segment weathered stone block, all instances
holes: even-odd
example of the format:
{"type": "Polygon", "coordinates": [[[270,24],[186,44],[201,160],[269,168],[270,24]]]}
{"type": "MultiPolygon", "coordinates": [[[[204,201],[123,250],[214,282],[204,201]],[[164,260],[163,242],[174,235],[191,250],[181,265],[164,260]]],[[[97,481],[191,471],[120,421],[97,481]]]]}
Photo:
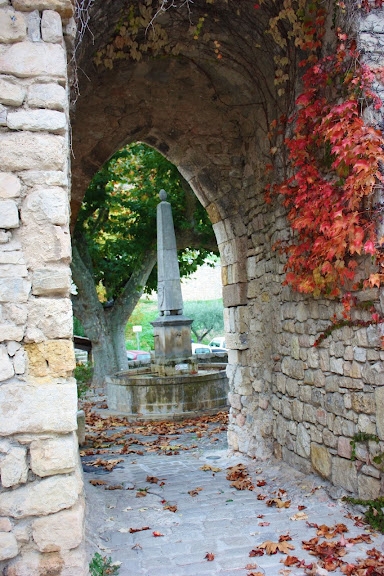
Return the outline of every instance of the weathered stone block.
{"type": "Polygon", "coordinates": [[[13,9],[9,8],[4,10],[0,10],[0,43],[9,44],[15,42],[20,42],[26,38],[26,25],[24,15],[16,12],[13,9]]]}
{"type": "Polygon", "coordinates": [[[58,384],[50,382],[46,384],[33,385],[20,382],[0,385],[0,435],[7,436],[17,433],[44,433],[48,432],[67,433],[76,430],[77,393],[75,379],[67,382],[58,384]]]}
{"type": "Polygon", "coordinates": [[[25,485],[11,491],[4,492],[0,494],[0,514],[6,515],[16,518],[24,518],[30,516],[46,516],[64,509],[70,508],[76,503],[79,492],[79,485],[75,476],[55,476],[25,485]]]}
{"type": "Polygon", "coordinates": [[[36,270],[33,275],[32,286],[32,294],[39,296],[46,296],[61,295],[68,296],[70,290],[71,284],[70,272],[69,269],[64,269],[46,268],[36,270]]]}
{"type": "Polygon", "coordinates": [[[381,440],[384,440],[384,387],[378,387],[375,391],[376,416],[377,434],[381,440]]]}
{"type": "Polygon", "coordinates": [[[10,559],[16,556],[19,552],[17,541],[13,533],[7,532],[0,532],[0,561],[10,559]]]}
{"type": "Polygon", "coordinates": [[[71,302],[69,298],[63,298],[59,299],[39,297],[28,301],[28,326],[32,326],[41,330],[48,339],[63,338],[72,338],[73,323],[71,302]]]}
{"type": "Polygon", "coordinates": [[[35,269],[44,267],[46,263],[69,263],[71,259],[71,252],[70,235],[68,230],[60,226],[46,224],[45,226],[32,223],[31,225],[26,225],[21,228],[21,235],[25,243],[24,253],[26,262],[30,268],[35,269]]]}
{"type": "Polygon", "coordinates": [[[34,42],[41,42],[41,21],[40,14],[38,10],[33,10],[26,15],[27,25],[28,39],[34,42]]]}
{"type": "Polygon", "coordinates": [[[299,455],[305,458],[309,458],[310,454],[310,442],[311,440],[310,435],[307,430],[303,424],[299,424],[297,429],[296,452],[299,455]]]}
{"type": "Polygon", "coordinates": [[[0,346],[0,381],[4,381],[10,378],[14,375],[14,370],[12,362],[9,356],[5,347],[0,346]]]}
{"type": "Polygon", "coordinates": [[[23,338],[24,332],[24,328],[19,326],[14,326],[10,324],[0,324],[0,342],[9,341],[15,341],[20,342],[23,338]]]}
{"type": "Polygon", "coordinates": [[[5,78],[0,78],[0,103],[11,106],[19,106],[23,103],[26,92],[25,86],[20,85],[13,81],[5,78]]]}
{"type": "Polygon", "coordinates": [[[5,487],[9,487],[18,485],[27,481],[28,472],[28,468],[26,460],[26,448],[22,447],[15,447],[10,449],[8,453],[0,462],[0,468],[1,484],[5,487]]]}
{"type": "Polygon", "coordinates": [[[24,78],[46,75],[50,77],[56,77],[64,80],[66,77],[66,57],[64,49],[61,45],[26,41],[10,45],[3,50],[0,54],[0,73],[8,74],[24,78]]]}
{"type": "Polygon", "coordinates": [[[62,132],[66,127],[67,123],[65,113],[53,110],[22,110],[7,113],[7,125],[9,129],[14,130],[46,131],[51,132],[62,132]]]}
{"type": "Polygon", "coordinates": [[[361,499],[372,500],[378,498],[380,494],[381,484],[380,480],[377,479],[370,476],[366,476],[361,473],[358,478],[358,497],[361,499]]]}
{"type": "Polygon", "coordinates": [[[223,303],[225,307],[231,307],[235,306],[244,305],[247,303],[247,283],[238,283],[236,284],[230,284],[226,286],[223,286],[223,303]]]}
{"type": "Polygon", "coordinates": [[[338,440],[338,455],[341,457],[349,459],[351,458],[352,450],[351,442],[351,438],[345,437],[339,437],[338,440]]]}
{"type": "Polygon", "coordinates": [[[15,374],[21,375],[25,373],[26,369],[26,357],[25,353],[23,349],[21,349],[16,352],[13,358],[13,362],[15,374]]]}
{"type": "Polygon", "coordinates": [[[73,6],[70,0],[13,0],[13,5],[16,10],[25,11],[40,10],[38,11],[49,10],[54,10],[60,14],[64,18],[70,18],[73,14],[73,6]]]}
{"type": "Polygon", "coordinates": [[[359,413],[372,414],[375,412],[375,399],[374,394],[364,393],[351,393],[352,404],[352,408],[355,412],[359,413]]]}
{"type": "Polygon", "coordinates": [[[43,378],[48,376],[53,377],[66,377],[70,375],[75,366],[75,356],[72,341],[66,340],[54,340],[52,341],[44,341],[36,343],[25,344],[25,348],[28,356],[29,373],[32,377],[43,378]]]}
{"type": "Polygon", "coordinates": [[[10,229],[19,227],[19,217],[17,205],[13,200],[2,200],[0,203],[0,228],[6,229],[10,229]]]}
{"type": "Polygon", "coordinates": [[[342,458],[334,457],[332,463],[332,483],[337,486],[340,486],[352,493],[357,493],[358,489],[358,482],[356,468],[355,464],[349,460],[342,458]]]}
{"type": "MultiPolygon", "coordinates": [[[[43,108],[62,111],[66,109],[67,105],[67,97],[65,88],[58,84],[54,83],[49,83],[45,84],[34,84],[29,87],[28,91],[27,100],[30,107],[43,108]]],[[[1,83],[0,85],[0,102],[1,100],[1,83]]],[[[47,182],[47,184],[56,185],[55,184],[47,182]]],[[[45,182],[37,182],[41,184],[45,182]]]]}
{"type": "Polygon", "coordinates": [[[21,214],[21,218],[24,223],[31,222],[32,219],[38,223],[43,224],[47,222],[54,225],[67,225],[69,220],[68,203],[68,199],[66,191],[62,188],[58,187],[43,189],[37,189],[28,195],[22,206],[21,214]]]}
{"type": "Polygon", "coordinates": [[[313,467],[315,471],[323,477],[329,479],[331,475],[332,463],[332,459],[326,447],[315,443],[311,442],[310,448],[310,452],[311,462],[313,467]]]}
{"type": "Polygon", "coordinates": [[[65,510],[49,516],[35,520],[32,524],[32,534],[38,548],[42,552],[51,552],[71,549],[76,547],[81,543],[83,532],[84,508],[82,504],[78,504],[72,510],[65,510]]]}
{"type": "Polygon", "coordinates": [[[281,369],[283,373],[290,377],[295,378],[299,380],[303,380],[304,376],[304,366],[302,360],[294,360],[288,357],[284,357],[282,363],[282,367],[281,369]]]}
{"type": "Polygon", "coordinates": [[[67,143],[63,136],[48,134],[43,135],[26,132],[17,133],[8,133],[0,134],[0,164],[3,170],[15,171],[32,169],[43,170],[63,170],[66,159],[67,143]],[[22,149],[22,154],[19,153],[22,149]]]}
{"type": "Polygon", "coordinates": [[[11,173],[7,173],[1,172],[0,175],[0,198],[4,199],[15,198],[19,197],[21,188],[21,184],[19,178],[11,173]]]}
{"type": "Polygon", "coordinates": [[[76,456],[77,450],[76,435],[69,435],[71,436],[61,437],[43,440],[37,440],[32,442],[30,447],[31,463],[31,469],[38,476],[42,477],[72,472],[75,468],[77,460],[76,456]]]}
{"type": "Polygon", "coordinates": [[[55,43],[62,42],[63,37],[62,24],[61,19],[59,14],[53,10],[45,10],[42,15],[41,24],[41,30],[42,38],[44,42],[48,42],[55,43]]]}

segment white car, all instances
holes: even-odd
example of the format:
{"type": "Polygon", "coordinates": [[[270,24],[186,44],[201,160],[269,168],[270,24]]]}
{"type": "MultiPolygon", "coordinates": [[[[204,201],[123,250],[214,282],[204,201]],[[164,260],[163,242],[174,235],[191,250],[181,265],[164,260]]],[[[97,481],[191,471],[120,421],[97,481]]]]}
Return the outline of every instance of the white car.
{"type": "Polygon", "coordinates": [[[209,344],[209,345],[213,350],[216,348],[226,349],[226,346],[225,337],[214,337],[209,344]]]}
{"type": "Polygon", "coordinates": [[[210,354],[211,352],[211,348],[207,345],[206,345],[199,343],[193,343],[191,344],[192,350],[192,354],[210,354]]]}

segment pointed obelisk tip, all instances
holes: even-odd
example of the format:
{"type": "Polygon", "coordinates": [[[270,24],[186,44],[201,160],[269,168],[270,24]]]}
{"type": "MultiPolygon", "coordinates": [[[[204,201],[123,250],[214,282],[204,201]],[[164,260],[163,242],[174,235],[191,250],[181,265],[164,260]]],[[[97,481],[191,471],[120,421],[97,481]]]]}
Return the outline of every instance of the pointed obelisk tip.
{"type": "Polygon", "coordinates": [[[162,201],[166,201],[167,198],[167,194],[165,190],[163,189],[161,189],[159,193],[160,200],[162,201]]]}

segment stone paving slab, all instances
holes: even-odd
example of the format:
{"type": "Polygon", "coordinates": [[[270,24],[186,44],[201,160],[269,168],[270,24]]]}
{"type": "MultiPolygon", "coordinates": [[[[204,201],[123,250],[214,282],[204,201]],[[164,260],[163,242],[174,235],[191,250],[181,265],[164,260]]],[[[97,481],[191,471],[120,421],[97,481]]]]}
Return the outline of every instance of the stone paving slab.
{"type": "MultiPolygon", "coordinates": [[[[223,432],[219,449],[210,446],[169,456],[147,453],[141,456],[129,455],[110,473],[101,475],[94,469],[84,474],[88,508],[87,525],[87,542],[89,557],[96,551],[121,563],[120,576],[246,576],[253,571],[271,576],[284,575],[301,576],[305,574],[303,569],[293,567],[287,568],[281,563],[287,557],[281,553],[249,558],[249,552],[266,540],[277,542],[280,535],[290,534],[295,549],[290,553],[309,563],[317,560],[301,547],[301,541],[313,538],[317,532],[304,521],[294,521],[290,519],[298,510],[298,506],[304,506],[309,522],[331,526],[343,522],[348,528],[347,538],[367,533],[368,527],[356,526],[354,521],[346,516],[348,512],[356,516],[358,512],[340,500],[331,500],[326,491],[322,479],[313,475],[304,475],[277,460],[262,462],[231,454],[223,446],[226,437],[223,432]],[[240,462],[245,464],[254,483],[260,478],[267,484],[252,491],[234,489],[226,478],[226,468],[240,462]],[[268,507],[265,500],[257,500],[258,493],[273,499],[281,488],[287,492],[282,498],[292,500],[289,508],[268,507]],[[105,481],[110,486],[123,484],[131,489],[106,490],[104,485],[96,486],[89,484],[91,479],[105,481]],[[204,471],[199,468],[205,464],[221,468],[220,472],[204,471]],[[151,484],[146,481],[147,476],[155,476],[165,484],[151,484]],[[165,503],[177,505],[176,513],[164,509],[165,503]],[[139,489],[147,489],[145,498],[136,496],[139,489]],[[130,529],[146,527],[150,529],[130,534],[130,529]],[[197,488],[202,488],[194,498],[187,492],[197,488]],[[214,554],[214,561],[205,560],[206,553],[214,554]],[[157,531],[163,535],[157,538],[152,534],[157,531]],[[245,567],[251,564],[255,566],[252,570],[245,567]]],[[[364,557],[367,550],[375,547],[382,553],[384,549],[384,535],[372,534],[372,543],[357,544],[349,548],[343,560],[352,562],[359,557],[364,557]]],[[[340,575],[340,569],[330,574],[340,575]]]]}

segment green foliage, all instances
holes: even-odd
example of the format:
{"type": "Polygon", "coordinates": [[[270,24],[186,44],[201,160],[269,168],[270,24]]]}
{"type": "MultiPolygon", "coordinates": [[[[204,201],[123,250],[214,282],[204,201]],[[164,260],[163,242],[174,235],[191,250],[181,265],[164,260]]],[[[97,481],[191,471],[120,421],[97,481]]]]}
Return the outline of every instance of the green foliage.
{"type": "Polygon", "coordinates": [[[79,319],[74,316],[73,319],[73,331],[74,335],[82,337],[85,337],[85,334],[84,329],[79,319]]]}
{"type": "MultiPolygon", "coordinates": [[[[83,254],[84,242],[88,247],[90,259],[88,267],[92,266],[95,285],[102,288],[103,298],[108,301],[117,299],[134,271],[138,268],[150,250],[156,250],[156,209],[159,202],[158,194],[161,188],[166,190],[168,199],[172,206],[176,235],[193,228],[196,242],[192,248],[182,251],[180,255],[180,276],[194,272],[210,252],[203,247],[214,238],[211,224],[205,211],[193,195],[187,183],[183,180],[176,167],[164,158],[160,153],[144,144],[139,143],[126,146],[115,154],[94,177],[87,190],[78,218],[75,231],[75,242],[79,250],[83,254]],[[194,204],[191,210],[191,196],[194,204]]],[[[157,271],[155,267],[147,283],[147,292],[157,287],[157,271]]]]}
{"type": "Polygon", "coordinates": [[[350,442],[352,448],[351,453],[351,459],[353,462],[356,458],[356,447],[358,443],[373,441],[377,443],[379,443],[380,440],[377,435],[363,432],[360,432],[355,434],[350,442]]]}
{"type": "Polygon", "coordinates": [[[365,521],[369,524],[376,530],[384,534],[384,515],[383,511],[384,503],[384,497],[380,497],[376,499],[371,500],[357,499],[349,497],[345,497],[344,500],[352,504],[358,505],[362,505],[367,507],[364,517],[365,521]]]}
{"type": "Polygon", "coordinates": [[[132,327],[135,325],[142,325],[142,331],[140,334],[140,349],[151,351],[154,347],[153,330],[153,326],[149,323],[157,318],[158,314],[157,302],[154,300],[145,300],[143,297],[139,302],[131,316],[127,324],[125,333],[126,337],[126,349],[137,349],[137,340],[136,336],[133,332],[132,327]]]}
{"type": "Polygon", "coordinates": [[[111,557],[103,557],[98,553],[96,552],[93,557],[89,565],[90,572],[91,576],[118,576],[119,572],[119,566],[113,565],[111,557]]]}
{"type": "Polygon", "coordinates": [[[93,369],[92,364],[88,362],[87,364],[81,363],[77,363],[74,372],[74,376],[76,380],[77,384],[77,392],[78,398],[83,398],[90,386],[92,379],[93,373],[93,369]]]}
{"type": "Polygon", "coordinates": [[[185,302],[184,306],[184,314],[194,320],[191,329],[198,342],[202,342],[204,338],[210,339],[215,335],[222,334],[224,330],[223,311],[223,305],[222,300],[212,300],[208,301],[185,302]]]}

